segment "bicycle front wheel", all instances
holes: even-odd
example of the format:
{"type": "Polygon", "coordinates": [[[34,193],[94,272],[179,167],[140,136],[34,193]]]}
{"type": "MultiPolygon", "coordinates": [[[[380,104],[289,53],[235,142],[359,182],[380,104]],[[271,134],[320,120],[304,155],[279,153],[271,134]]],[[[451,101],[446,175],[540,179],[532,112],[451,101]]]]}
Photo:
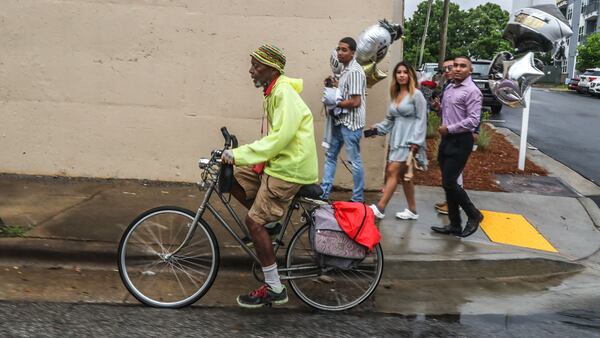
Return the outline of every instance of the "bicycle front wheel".
{"type": "Polygon", "coordinates": [[[330,311],[340,311],[349,309],[358,305],[368,298],[375,290],[381,278],[383,271],[383,253],[379,243],[358,266],[347,270],[330,267],[317,267],[315,254],[311,247],[309,239],[309,224],[306,224],[295,233],[287,250],[286,261],[287,274],[291,288],[300,299],[307,304],[318,309],[330,311]]]}
{"type": "Polygon", "coordinates": [[[209,227],[204,221],[200,220],[188,244],[176,252],[183,242],[191,228],[195,214],[187,209],[175,207],[160,207],[144,212],[133,221],[126,230],[120,242],[118,253],[118,265],[121,278],[128,291],[141,302],[150,306],[165,308],[180,308],[191,304],[203,296],[211,286],[217,274],[219,263],[219,253],[217,240],[209,227]]]}

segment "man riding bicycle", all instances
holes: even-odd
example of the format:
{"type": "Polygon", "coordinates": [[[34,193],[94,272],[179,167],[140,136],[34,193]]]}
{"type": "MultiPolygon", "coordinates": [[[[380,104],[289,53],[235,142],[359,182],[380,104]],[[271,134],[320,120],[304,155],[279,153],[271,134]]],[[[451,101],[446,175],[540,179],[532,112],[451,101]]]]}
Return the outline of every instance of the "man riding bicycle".
{"type": "Polygon", "coordinates": [[[289,206],[293,198],[302,186],[316,183],[318,179],[318,165],[313,123],[312,113],[299,94],[302,89],[302,80],[290,78],[284,75],[286,59],[282,50],[275,46],[266,44],[251,53],[250,75],[256,87],[263,88],[265,114],[267,121],[267,135],[252,143],[230,150],[223,151],[221,159],[224,163],[238,166],[234,172],[234,182],[231,192],[234,197],[249,209],[245,222],[249,230],[258,257],[260,261],[266,284],[251,292],[237,297],[238,304],[243,307],[254,308],[269,304],[283,304],[288,301],[287,290],[280,280],[275,255],[270,237],[264,225],[280,220],[289,206]]]}

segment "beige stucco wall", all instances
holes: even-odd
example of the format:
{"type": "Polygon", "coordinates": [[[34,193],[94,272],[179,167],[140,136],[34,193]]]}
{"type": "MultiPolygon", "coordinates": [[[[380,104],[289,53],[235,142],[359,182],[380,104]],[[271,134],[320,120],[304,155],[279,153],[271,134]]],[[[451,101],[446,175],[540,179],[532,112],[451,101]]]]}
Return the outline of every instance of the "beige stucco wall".
{"type": "MultiPolygon", "coordinates": [[[[261,92],[253,87],[248,74],[250,50],[265,42],[275,43],[286,50],[288,62],[286,69],[288,76],[305,78],[303,96],[313,111],[318,144],[321,140],[324,119],[321,109],[320,96],[322,80],[329,72],[328,55],[343,35],[357,36],[361,30],[383,18],[394,19],[394,8],[402,1],[384,0],[314,0],[292,1],[242,0],[3,0],[0,17],[0,172],[31,174],[154,179],[178,181],[194,181],[198,179],[197,159],[223,144],[219,129],[224,124],[245,143],[260,136],[261,92]]],[[[384,147],[382,139],[364,141],[362,151],[367,170],[367,187],[377,187],[381,181],[384,147]]],[[[384,117],[388,81],[382,81],[368,92],[368,125],[384,117]]],[[[351,186],[351,175],[343,168],[339,168],[337,184],[351,186]]],[[[323,152],[319,145],[320,168],[323,162],[323,152]]],[[[380,65],[387,71],[389,58],[380,65]]]]}

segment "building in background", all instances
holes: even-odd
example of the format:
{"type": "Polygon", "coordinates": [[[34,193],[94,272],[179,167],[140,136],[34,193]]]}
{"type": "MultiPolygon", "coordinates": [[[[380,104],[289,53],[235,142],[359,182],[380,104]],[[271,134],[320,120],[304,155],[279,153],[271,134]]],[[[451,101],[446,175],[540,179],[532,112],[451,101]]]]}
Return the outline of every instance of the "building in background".
{"type": "Polygon", "coordinates": [[[573,30],[573,35],[565,41],[568,47],[567,51],[567,59],[562,62],[562,76],[563,82],[578,75],[576,68],[577,58],[577,46],[585,43],[588,36],[596,32],[600,32],[600,21],[599,16],[600,0],[557,0],[556,4],[569,22],[573,30]]]}

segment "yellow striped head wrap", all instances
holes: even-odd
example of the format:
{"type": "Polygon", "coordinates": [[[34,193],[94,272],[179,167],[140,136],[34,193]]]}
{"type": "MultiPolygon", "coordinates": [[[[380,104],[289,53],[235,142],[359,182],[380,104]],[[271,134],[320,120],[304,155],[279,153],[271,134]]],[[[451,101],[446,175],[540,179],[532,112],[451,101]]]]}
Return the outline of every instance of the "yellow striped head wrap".
{"type": "Polygon", "coordinates": [[[260,47],[250,54],[253,57],[259,62],[263,64],[271,67],[279,71],[280,75],[284,73],[283,69],[285,68],[286,58],[283,50],[274,45],[266,44],[260,47]]]}

